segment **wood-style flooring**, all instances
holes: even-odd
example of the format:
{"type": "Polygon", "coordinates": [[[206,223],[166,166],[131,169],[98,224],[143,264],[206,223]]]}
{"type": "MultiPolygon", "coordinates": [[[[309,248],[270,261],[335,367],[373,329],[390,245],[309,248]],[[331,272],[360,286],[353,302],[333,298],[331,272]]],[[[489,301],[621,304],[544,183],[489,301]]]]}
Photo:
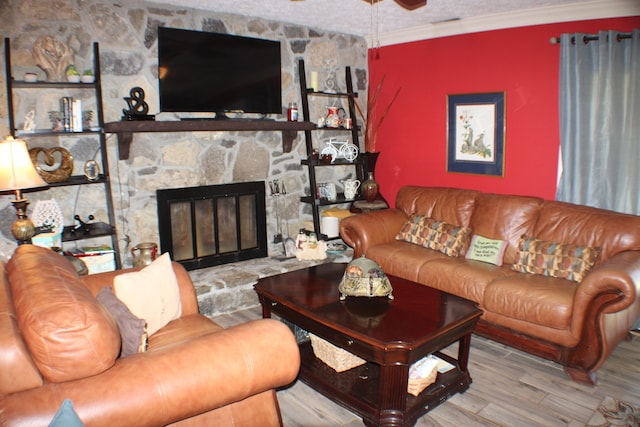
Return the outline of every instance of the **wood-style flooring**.
{"type": "MultiPolygon", "coordinates": [[[[416,427],[437,426],[567,426],[574,427],[586,425],[603,399],[608,396],[629,402],[638,406],[640,402],[640,336],[621,343],[597,373],[598,386],[581,385],[570,381],[559,365],[477,336],[472,337],[469,367],[473,382],[465,393],[454,396],[419,419],[416,427]]],[[[300,380],[288,388],[278,391],[278,398],[285,427],[310,427],[363,426],[362,419],[316,392],[300,380]]],[[[228,327],[261,317],[260,307],[256,307],[229,314],[214,317],[215,321],[224,327],[228,327]]],[[[455,344],[445,352],[456,354],[457,349],[455,344]]]]}

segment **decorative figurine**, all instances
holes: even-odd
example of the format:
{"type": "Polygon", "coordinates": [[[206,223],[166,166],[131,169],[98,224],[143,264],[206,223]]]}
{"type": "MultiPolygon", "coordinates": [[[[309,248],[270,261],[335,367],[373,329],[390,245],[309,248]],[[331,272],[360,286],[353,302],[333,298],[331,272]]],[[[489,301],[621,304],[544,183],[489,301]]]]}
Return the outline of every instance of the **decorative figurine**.
{"type": "Polygon", "coordinates": [[[122,109],[123,113],[122,120],[155,120],[155,115],[148,115],[148,104],[144,101],[145,95],[144,90],[139,87],[135,87],[130,90],[130,96],[124,98],[128,105],[129,109],[122,109]]]}
{"type": "Polygon", "coordinates": [[[29,110],[25,116],[25,121],[23,127],[23,131],[25,132],[32,133],[34,132],[36,128],[35,119],[35,110],[29,110]]]}
{"type": "Polygon", "coordinates": [[[66,70],[69,65],[73,63],[73,54],[71,49],[65,44],[57,39],[52,34],[39,37],[34,44],[32,54],[36,65],[43,69],[47,77],[47,81],[53,82],[56,81],[66,81],[66,70]]]}
{"type": "Polygon", "coordinates": [[[73,160],[69,151],[62,147],[55,147],[47,149],[40,147],[35,147],[29,150],[29,153],[31,160],[40,176],[48,183],[53,183],[64,182],[70,177],[73,170],[73,160]],[[39,157],[40,153],[44,154],[44,164],[48,169],[44,169],[39,163],[39,157]],[[55,169],[51,168],[57,164],[59,166],[55,169]]]}

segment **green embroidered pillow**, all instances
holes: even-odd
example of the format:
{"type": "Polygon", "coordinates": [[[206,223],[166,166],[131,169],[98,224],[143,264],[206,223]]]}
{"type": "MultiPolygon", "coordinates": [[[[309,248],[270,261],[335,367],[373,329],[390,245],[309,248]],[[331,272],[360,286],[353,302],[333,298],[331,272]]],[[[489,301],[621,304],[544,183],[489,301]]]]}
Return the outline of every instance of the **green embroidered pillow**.
{"type": "Polygon", "coordinates": [[[508,245],[507,241],[496,239],[491,239],[478,235],[473,235],[469,248],[466,253],[465,258],[467,259],[479,261],[501,266],[503,263],[503,259],[508,245]]]}

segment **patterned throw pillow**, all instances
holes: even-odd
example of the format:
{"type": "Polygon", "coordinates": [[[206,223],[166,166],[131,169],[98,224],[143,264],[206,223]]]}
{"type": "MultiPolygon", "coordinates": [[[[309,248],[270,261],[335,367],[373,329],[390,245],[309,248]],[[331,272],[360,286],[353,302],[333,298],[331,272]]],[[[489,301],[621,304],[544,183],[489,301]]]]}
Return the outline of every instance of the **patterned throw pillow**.
{"type": "Polygon", "coordinates": [[[441,252],[449,256],[457,257],[465,248],[471,234],[471,229],[467,227],[461,227],[452,225],[445,222],[436,220],[417,214],[412,214],[396,237],[396,240],[402,240],[441,252]]]}
{"type": "Polygon", "coordinates": [[[430,229],[426,227],[424,221],[425,217],[421,215],[412,214],[408,219],[401,230],[396,236],[396,240],[401,240],[418,245],[427,247],[426,244],[430,229]]]}
{"type": "Polygon", "coordinates": [[[512,269],[521,272],[548,276],[566,279],[572,281],[581,282],[585,276],[592,268],[595,263],[600,251],[598,248],[550,242],[533,238],[523,235],[520,239],[518,248],[512,269]]]}

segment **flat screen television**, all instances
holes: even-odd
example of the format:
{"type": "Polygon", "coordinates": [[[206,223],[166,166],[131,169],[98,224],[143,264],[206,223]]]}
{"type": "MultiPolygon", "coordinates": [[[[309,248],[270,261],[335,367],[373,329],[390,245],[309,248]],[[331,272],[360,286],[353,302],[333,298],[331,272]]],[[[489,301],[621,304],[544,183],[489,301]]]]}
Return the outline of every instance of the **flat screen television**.
{"type": "Polygon", "coordinates": [[[225,34],[170,28],[158,27],[158,59],[160,112],[216,112],[216,118],[226,118],[225,112],[235,112],[267,114],[282,114],[281,63],[280,42],[276,41],[225,34]]]}

